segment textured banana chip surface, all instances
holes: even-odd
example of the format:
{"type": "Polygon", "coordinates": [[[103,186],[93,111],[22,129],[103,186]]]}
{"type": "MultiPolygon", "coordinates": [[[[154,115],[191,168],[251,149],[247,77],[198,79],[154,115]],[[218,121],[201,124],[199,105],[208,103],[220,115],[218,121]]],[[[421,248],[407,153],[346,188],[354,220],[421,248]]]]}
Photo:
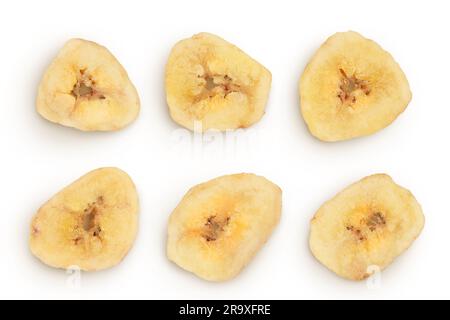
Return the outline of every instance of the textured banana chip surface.
{"type": "Polygon", "coordinates": [[[235,277],[249,262],[267,240],[278,223],[281,215],[281,189],[276,185],[262,177],[251,174],[235,174],[220,177],[198,185],[190,189],[173,212],[169,219],[167,253],[169,259],[184,269],[191,272],[206,280],[213,281],[224,281],[235,277]]]}
{"type": "Polygon", "coordinates": [[[102,168],[90,172],[62,190],[41,207],[32,219],[29,243],[32,253],[47,265],[58,268],[69,268],[76,267],[86,271],[94,271],[108,268],[120,263],[132,246],[138,230],[138,198],[136,189],[130,177],[124,172],[115,168],[102,168]]]}
{"type": "Polygon", "coordinates": [[[211,129],[222,130],[242,128],[248,127],[260,120],[264,113],[269,94],[271,83],[271,73],[263,66],[238,48],[219,37],[208,33],[200,33],[191,38],[180,41],[172,48],[166,67],[166,96],[171,116],[175,122],[191,130],[204,131],[211,129]]]}
{"type": "Polygon", "coordinates": [[[350,31],[333,35],[320,47],[306,67],[299,82],[301,111],[304,119],[312,135],[323,141],[339,141],[372,134],[389,125],[404,111],[410,101],[412,96],[406,76],[390,54],[373,41],[365,38],[358,33],[350,31]]]}
{"type": "Polygon", "coordinates": [[[137,91],[131,82],[125,70],[113,55],[104,47],[96,43],[80,39],[72,39],[67,42],[47,69],[40,83],[36,102],[38,114],[52,122],[86,131],[109,131],[121,129],[135,120],[139,113],[140,103],[137,91]]]}
{"type": "Polygon", "coordinates": [[[424,224],[424,216],[420,206],[411,192],[396,184],[387,174],[376,174],[365,178],[351,185],[321,206],[311,221],[310,238],[309,242],[312,253],[321,263],[341,277],[354,280],[361,280],[369,276],[373,270],[382,270],[389,265],[392,261],[409,247],[422,231],[424,224]]]}

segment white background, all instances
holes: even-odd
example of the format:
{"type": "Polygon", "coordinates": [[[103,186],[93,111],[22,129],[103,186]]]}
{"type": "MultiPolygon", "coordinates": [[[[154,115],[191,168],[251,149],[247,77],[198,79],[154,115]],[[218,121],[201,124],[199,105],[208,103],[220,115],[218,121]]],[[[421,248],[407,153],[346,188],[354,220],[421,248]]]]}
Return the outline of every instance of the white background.
{"type": "Polygon", "coordinates": [[[450,186],[448,139],[450,135],[449,77],[450,69],[450,25],[448,1],[415,2],[411,1],[204,1],[59,1],[42,0],[38,1],[7,1],[0,5],[0,49],[0,125],[1,160],[0,173],[0,298],[89,298],[208,299],[399,298],[450,298],[450,214],[449,210],[450,186]],[[168,115],[163,85],[164,67],[169,52],[174,42],[202,31],[216,33],[238,46],[271,70],[274,79],[265,117],[251,129],[252,138],[243,138],[245,147],[222,148],[206,143],[200,144],[200,150],[189,152],[188,146],[176,139],[181,132],[168,115]],[[220,175],[238,172],[253,172],[265,176],[283,188],[283,208],[282,221],[266,245],[244,271],[235,280],[218,284],[203,281],[173,265],[165,257],[166,224],[169,214],[190,186],[220,175]],[[389,127],[372,136],[339,143],[323,143],[310,136],[300,115],[297,88],[298,79],[308,60],[321,43],[334,32],[353,29],[375,40],[392,54],[408,76],[414,97],[406,111],[389,127]],[[134,248],[120,265],[106,271],[82,275],[80,290],[67,286],[67,273],[43,265],[29,253],[27,242],[30,219],[40,205],[63,187],[88,171],[103,166],[117,166],[128,172],[137,185],[141,203],[140,230],[134,248]],[[382,274],[381,287],[370,290],[365,282],[351,282],[339,278],[319,264],[310,254],[307,244],[309,220],[321,204],[349,184],[367,175],[380,172],[388,173],[400,184],[410,189],[422,205],[426,218],[426,226],[418,240],[382,274]],[[136,122],[124,130],[113,133],[85,133],[53,124],[41,118],[35,111],[34,102],[40,77],[64,42],[72,37],[82,37],[107,46],[127,70],[141,97],[141,113],[136,122]]]}

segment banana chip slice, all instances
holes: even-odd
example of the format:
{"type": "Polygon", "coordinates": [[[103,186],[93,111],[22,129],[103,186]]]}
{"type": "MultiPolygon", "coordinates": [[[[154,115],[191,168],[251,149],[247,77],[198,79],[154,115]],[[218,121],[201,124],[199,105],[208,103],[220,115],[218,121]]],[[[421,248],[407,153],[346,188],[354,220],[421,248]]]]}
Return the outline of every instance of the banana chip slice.
{"type": "Polygon", "coordinates": [[[204,279],[211,281],[224,281],[235,277],[249,262],[266,241],[279,221],[281,212],[281,191],[279,187],[262,177],[251,174],[236,174],[217,178],[191,188],[175,209],[170,217],[168,228],[168,239],[167,250],[168,258],[184,269],[191,272],[204,279]]]}
{"type": "Polygon", "coordinates": [[[335,33],[328,39],[315,54],[302,74],[299,84],[301,111],[304,119],[312,135],[323,141],[339,141],[372,134],[389,125],[404,111],[411,99],[411,93],[406,76],[390,54],[373,41],[365,38],[355,32],[335,33]]]}
{"type": "Polygon", "coordinates": [[[68,268],[76,266],[82,270],[91,271],[109,268],[121,262],[132,246],[136,236],[138,227],[138,196],[133,182],[125,172],[115,168],[100,168],[89,173],[62,190],[41,207],[32,219],[29,242],[32,253],[47,265],[58,268],[68,268]]]}
{"type": "Polygon", "coordinates": [[[46,71],[39,86],[36,103],[38,113],[46,119],[52,122],[86,131],[109,131],[121,129],[135,120],[138,115],[140,107],[139,97],[125,70],[111,53],[104,47],[93,42],[80,39],[71,39],[63,47],[46,71]]]}
{"type": "Polygon", "coordinates": [[[382,174],[376,174],[365,178],[351,185],[321,206],[311,221],[310,237],[309,242],[312,253],[323,265],[342,277],[354,280],[360,280],[369,276],[371,268],[376,267],[381,270],[387,267],[392,261],[409,247],[422,231],[424,224],[424,217],[420,205],[409,191],[394,183],[388,175],[382,174]]]}
{"type": "Polygon", "coordinates": [[[207,33],[201,33],[190,38],[178,42],[171,51],[166,67],[166,76],[165,81],[167,101],[171,116],[175,122],[191,130],[205,131],[211,129],[223,130],[248,127],[260,120],[264,114],[271,84],[271,73],[263,66],[235,46],[217,36],[207,33]]]}

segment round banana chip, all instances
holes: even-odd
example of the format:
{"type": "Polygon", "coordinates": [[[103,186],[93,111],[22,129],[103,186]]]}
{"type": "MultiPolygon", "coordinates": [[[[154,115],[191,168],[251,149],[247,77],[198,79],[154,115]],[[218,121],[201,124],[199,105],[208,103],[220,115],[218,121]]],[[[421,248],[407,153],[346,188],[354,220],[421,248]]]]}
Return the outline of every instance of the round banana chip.
{"type": "Polygon", "coordinates": [[[190,38],[178,42],[171,51],[166,67],[166,76],[165,81],[167,101],[171,116],[175,122],[191,130],[204,131],[211,129],[222,130],[242,128],[248,127],[260,120],[264,114],[271,84],[271,73],[263,66],[235,46],[217,36],[207,33],[201,33],[190,38]]]}
{"type": "Polygon", "coordinates": [[[390,177],[384,174],[376,174],[365,178],[351,185],[321,206],[312,220],[309,240],[310,248],[314,256],[325,266],[342,277],[354,280],[360,280],[369,276],[373,270],[382,270],[386,267],[398,256],[405,251],[420,234],[424,225],[424,217],[420,206],[414,197],[409,191],[394,183],[390,177]]]}
{"type": "Polygon", "coordinates": [[[411,99],[411,93],[406,76],[390,54],[373,41],[365,38],[355,32],[346,32],[333,35],[320,47],[304,70],[299,83],[301,111],[304,119],[312,135],[323,141],[339,141],[372,134],[389,125],[404,111],[411,99]]]}
{"type": "Polygon", "coordinates": [[[71,39],[62,48],[55,59],[47,69],[39,86],[36,103],[38,113],[46,119],[52,122],[86,131],[108,131],[121,129],[135,120],[138,115],[140,107],[139,97],[125,70],[111,53],[104,47],[93,42],[80,39],[71,39]]]}
{"type": "Polygon", "coordinates": [[[53,267],[66,269],[76,267],[82,270],[91,271],[109,268],[121,262],[132,246],[136,236],[138,227],[138,196],[133,182],[125,172],[115,168],[103,168],[92,171],[62,190],[41,207],[32,219],[29,242],[32,253],[46,264],[53,267]]]}
{"type": "Polygon", "coordinates": [[[268,239],[279,220],[281,212],[281,189],[273,183],[262,177],[251,174],[237,174],[220,177],[193,187],[183,198],[170,217],[168,228],[167,254],[169,259],[184,269],[191,272],[206,280],[213,281],[224,281],[235,277],[250,261],[257,252],[268,239]]]}

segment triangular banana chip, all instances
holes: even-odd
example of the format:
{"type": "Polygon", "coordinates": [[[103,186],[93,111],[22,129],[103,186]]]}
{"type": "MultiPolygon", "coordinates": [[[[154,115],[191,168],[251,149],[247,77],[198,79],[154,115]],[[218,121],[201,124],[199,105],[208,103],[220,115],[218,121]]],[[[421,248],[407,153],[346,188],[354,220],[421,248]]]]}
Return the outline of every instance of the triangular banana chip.
{"type": "Polygon", "coordinates": [[[30,246],[32,253],[47,265],[58,268],[69,268],[76,267],[86,271],[100,270],[111,267],[121,262],[132,246],[136,236],[138,227],[138,196],[133,182],[125,172],[114,168],[102,168],[90,172],[62,190],[40,208],[32,220],[30,234],[30,246]]]}
{"type": "Polygon", "coordinates": [[[65,44],[55,59],[47,69],[39,86],[36,104],[38,113],[46,119],[52,122],[86,131],[109,131],[121,129],[135,120],[138,115],[140,107],[139,97],[125,70],[113,55],[104,47],[93,42],[79,39],[72,39],[65,44]]]}
{"type": "Polygon", "coordinates": [[[392,123],[407,106],[411,99],[411,93],[408,82],[404,73],[389,53],[385,51],[375,42],[365,38],[355,32],[346,32],[333,35],[325,42],[315,54],[302,74],[299,85],[301,110],[304,119],[311,133],[320,140],[327,141],[339,141],[372,134],[392,123]]]}

